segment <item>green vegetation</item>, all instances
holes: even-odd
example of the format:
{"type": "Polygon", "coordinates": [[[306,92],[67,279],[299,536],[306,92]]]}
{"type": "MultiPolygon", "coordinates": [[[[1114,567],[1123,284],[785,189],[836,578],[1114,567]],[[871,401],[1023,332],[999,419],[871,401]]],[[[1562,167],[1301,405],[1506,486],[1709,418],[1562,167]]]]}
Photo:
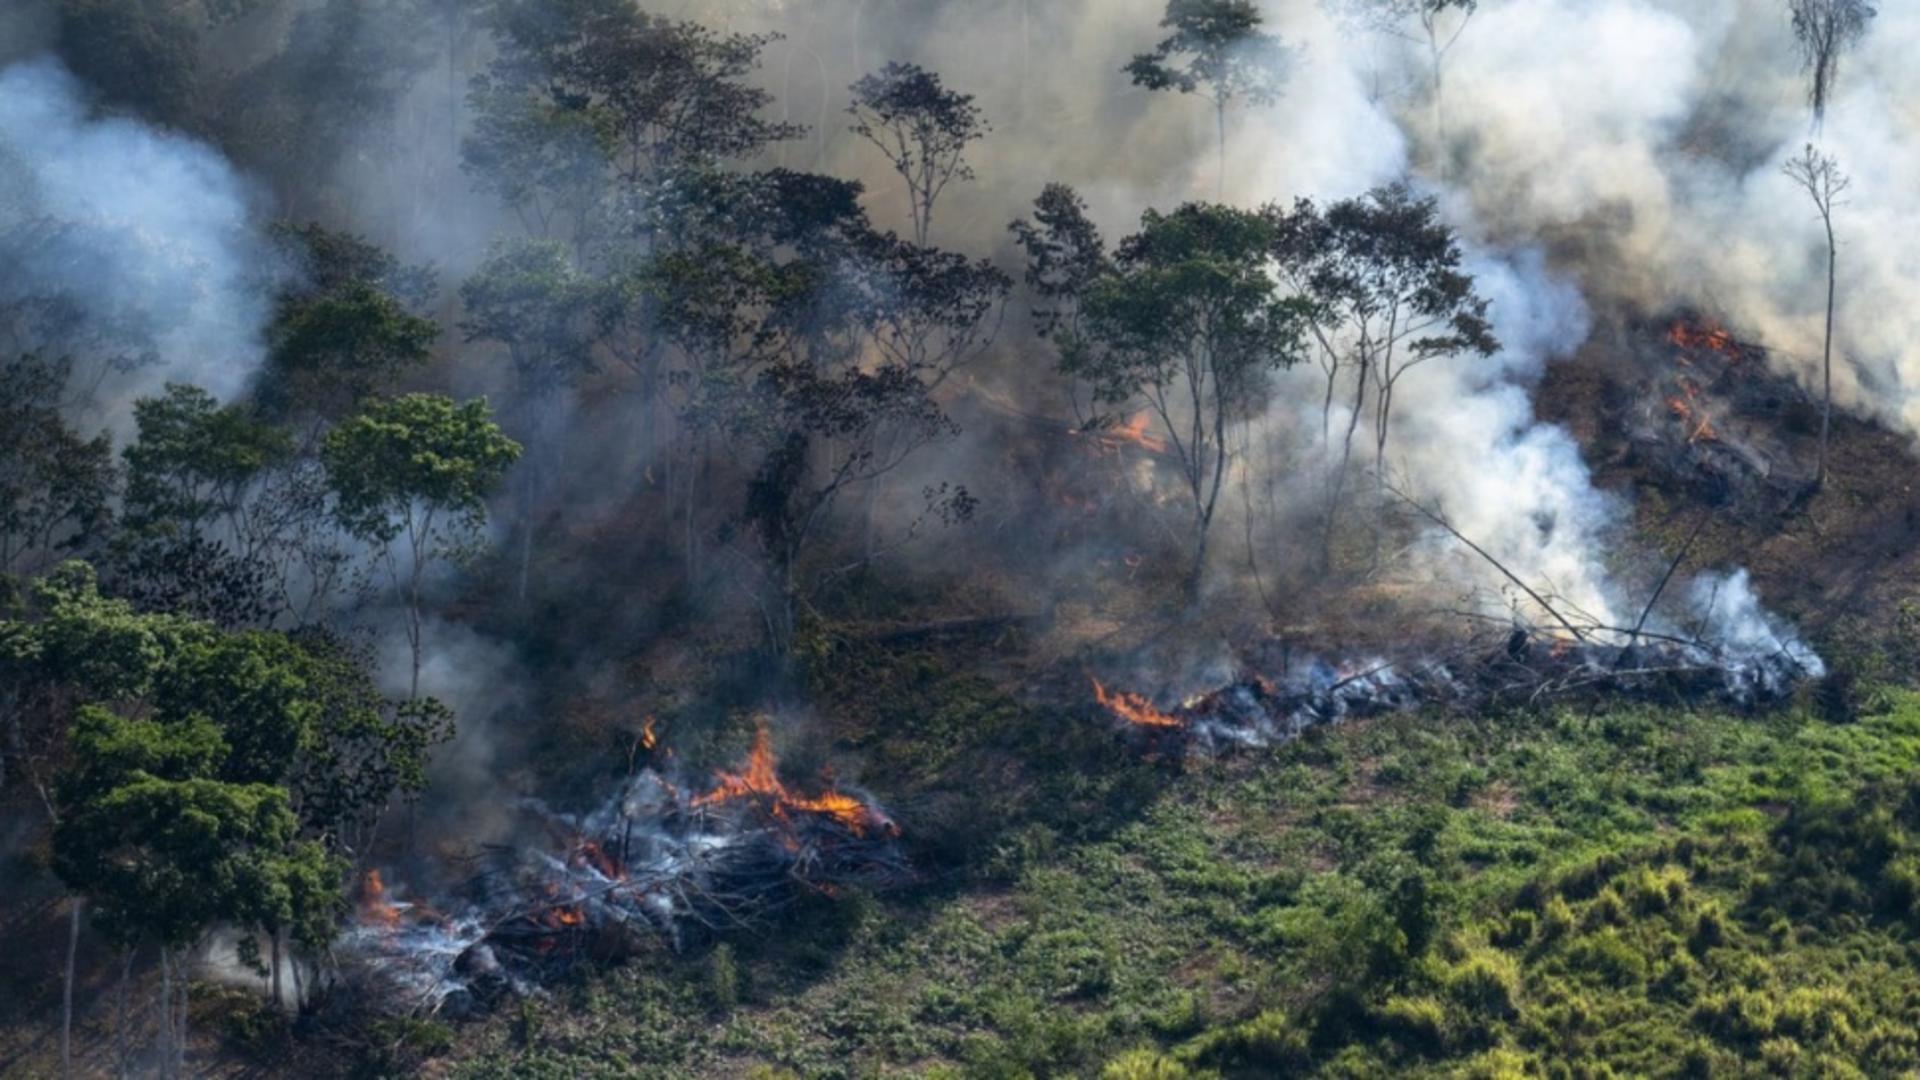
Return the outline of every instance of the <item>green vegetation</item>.
{"type": "Polygon", "coordinates": [[[896,727],[874,754],[923,792],[915,804],[942,805],[938,785],[915,762],[961,778],[1004,756],[1040,769],[1005,784],[966,784],[969,840],[941,848],[965,866],[964,880],[900,896],[826,901],[767,934],[680,957],[647,958],[577,983],[527,1016],[497,1018],[454,1052],[461,1076],[738,1074],[755,1065],[793,1076],[1144,1077],[1299,1075],[1880,1075],[1920,1067],[1920,1037],[1910,1020],[1920,987],[1911,944],[1920,895],[1920,695],[1895,691],[1874,714],[1837,726],[1805,708],[1755,718],[1648,708],[1480,718],[1409,716],[1332,729],[1268,753],[1177,770],[1107,751],[1099,721],[1025,711],[925,656],[866,667],[869,709],[925,709],[924,745],[908,748],[896,727]],[[1051,765],[1016,748],[1062,736],[1051,765]]]}

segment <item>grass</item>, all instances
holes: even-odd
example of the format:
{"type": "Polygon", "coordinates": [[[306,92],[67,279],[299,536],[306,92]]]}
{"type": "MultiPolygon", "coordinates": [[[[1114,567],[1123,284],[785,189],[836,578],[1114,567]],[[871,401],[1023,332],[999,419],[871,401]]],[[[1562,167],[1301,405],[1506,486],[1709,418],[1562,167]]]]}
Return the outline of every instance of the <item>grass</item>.
{"type": "Polygon", "coordinates": [[[1181,769],[1134,759],[1089,715],[1028,708],[930,656],[834,658],[846,683],[815,688],[846,703],[840,740],[875,763],[870,780],[918,837],[920,864],[940,872],[900,895],[820,898],[762,934],[605,970],[459,1032],[442,1066],[453,1076],[1135,1077],[1321,1075],[1875,1075],[1920,1067],[1920,972],[1912,939],[1920,890],[1920,695],[1889,690],[1855,723],[1833,724],[1811,705],[1759,717],[1632,707],[1591,714],[1395,717],[1323,731],[1270,751],[1181,769]]]}

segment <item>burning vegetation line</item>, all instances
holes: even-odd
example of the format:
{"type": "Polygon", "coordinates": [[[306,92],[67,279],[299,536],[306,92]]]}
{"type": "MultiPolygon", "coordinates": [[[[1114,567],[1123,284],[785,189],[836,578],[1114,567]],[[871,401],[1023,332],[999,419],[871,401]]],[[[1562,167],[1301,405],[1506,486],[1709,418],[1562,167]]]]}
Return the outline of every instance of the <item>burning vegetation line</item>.
{"type": "Polygon", "coordinates": [[[1742,605],[1755,605],[1741,573],[1713,585],[1703,601],[1695,584],[1701,624],[1683,634],[1649,627],[1655,608],[1707,524],[1703,512],[1683,545],[1665,567],[1631,627],[1617,626],[1568,604],[1570,615],[1455,527],[1437,510],[1427,507],[1382,478],[1383,487],[1482,558],[1534,602],[1557,629],[1534,626],[1517,608],[1502,618],[1482,612],[1455,612],[1481,628],[1456,648],[1406,664],[1380,658],[1337,665],[1316,661],[1278,681],[1255,675],[1163,710],[1146,694],[1114,690],[1092,677],[1094,700],[1152,752],[1178,754],[1268,745],[1344,719],[1428,706],[1468,711],[1515,700],[1532,706],[1550,697],[1588,690],[1668,696],[1681,701],[1715,700],[1742,709],[1782,697],[1803,679],[1824,674],[1824,665],[1809,648],[1742,605]],[[1707,630],[1716,617],[1725,623],[1717,641],[1707,630]],[[1722,612],[1721,585],[1730,583],[1730,599],[1722,612]]]}
{"type": "MultiPolygon", "coordinates": [[[[780,778],[767,727],[760,725],[743,768],[719,771],[706,791],[691,793],[651,766],[634,772],[610,800],[585,815],[558,814],[537,803],[528,804],[547,839],[534,845],[490,848],[480,856],[482,870],[428,903],[399,900],[377,870],[368,875],[356,918],[339,948],[342,981],[372,988],[383,1007],[405,1012],[484,1009],[508,993],[528,993],[585,957],[617,955],[660,944],[678,949],[689,935],[749,927],[805,892],[832,895],[843,888],[883,888],[908,882],[913,875],[899,844],[900,829],[872,800],[827,785],[815,796],[796,791],[780,778]]],[[[641,740],[658,745],[649,723],[641,740]]]]}

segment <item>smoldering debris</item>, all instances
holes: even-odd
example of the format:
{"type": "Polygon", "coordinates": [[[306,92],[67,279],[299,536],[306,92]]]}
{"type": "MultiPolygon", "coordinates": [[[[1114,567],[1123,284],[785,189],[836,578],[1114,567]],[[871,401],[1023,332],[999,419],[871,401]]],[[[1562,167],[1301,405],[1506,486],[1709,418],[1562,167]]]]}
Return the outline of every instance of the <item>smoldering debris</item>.
{"type": "Polygon", "coordinates": [[[608,800],[584,815],[565,814],[528,802],[526,810],[544,843],[484,849],[473,857],[456,885],[428,896],[389,884],[377,870],[366,878],[355,918],[334,950],[340,969],[334,989],[356,1006],[394,1012],[467,1014],[487,1010],[508,996],[533,993],[582,961],[620,957],[652,948],[678,950],[707,935],[752,927],[805,894],[832,896],[844,889],[880,890],[912,881],[897,825],[872,798],[829,785],[810,796],[782,782],[764,724],[741,771],[722,771],[701,790],[676,783],[662,765],[639,770],[608,800]]]}
{"type": "Polygon", "coordinates": [[[1750,635],[1736,624],[1753,612],[1728,613],[1728,636],[1717,642],[1653,632],[1590,628],[1587,637],[1573,637],[1517,624],[1503,634],[1483,631],[1458,646],[1411,660],[1370,659],[1335,663],[1315,658],[1276,678],[1253,674],[1162,709],[1146,696],[1093,682],[1094,698],[1128,741],[1148,753],[1164,757],[1209,756],[1270,746],[1348,720],[1426,708],[1467,715],[1505,707],[1524,707],[1586,695],[1648,699],[1749,709],[1779,701],[1805,680],[1825,674],[1820,658],[1795,638],[1764,629],[1750,635]]]}

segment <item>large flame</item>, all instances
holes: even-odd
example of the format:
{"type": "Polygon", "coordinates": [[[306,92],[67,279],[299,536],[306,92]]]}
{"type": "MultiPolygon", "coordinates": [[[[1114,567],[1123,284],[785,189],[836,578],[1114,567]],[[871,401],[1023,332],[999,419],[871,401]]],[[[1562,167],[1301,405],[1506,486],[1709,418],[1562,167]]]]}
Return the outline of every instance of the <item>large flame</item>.
{"type": "Polygon", "coordinates": [[[1097,702],[1129,724],[1142,727],[1159,728],[1179,728],[1184,726],[1180,720],[1155,708],[1144,695],[1121,691],[1109,692],[1096,677],[1092,682],[1097,702]]]}
{"type": "Polygon", "coordinates": [[[799,814],[815,814],[832,818],[857,835],[865,835],[871,828],[889,832],[893,826],[857,797],[830,788],[818,796],[808,797],[792,791],[779,778],[768,726],[763,720],[757,729],[745,769],[739,772],[718,771],[714,789],[692,800],[695,807],[717,805],[736,800],[763,799],[774,817],[789,821],[799,814]]]}

